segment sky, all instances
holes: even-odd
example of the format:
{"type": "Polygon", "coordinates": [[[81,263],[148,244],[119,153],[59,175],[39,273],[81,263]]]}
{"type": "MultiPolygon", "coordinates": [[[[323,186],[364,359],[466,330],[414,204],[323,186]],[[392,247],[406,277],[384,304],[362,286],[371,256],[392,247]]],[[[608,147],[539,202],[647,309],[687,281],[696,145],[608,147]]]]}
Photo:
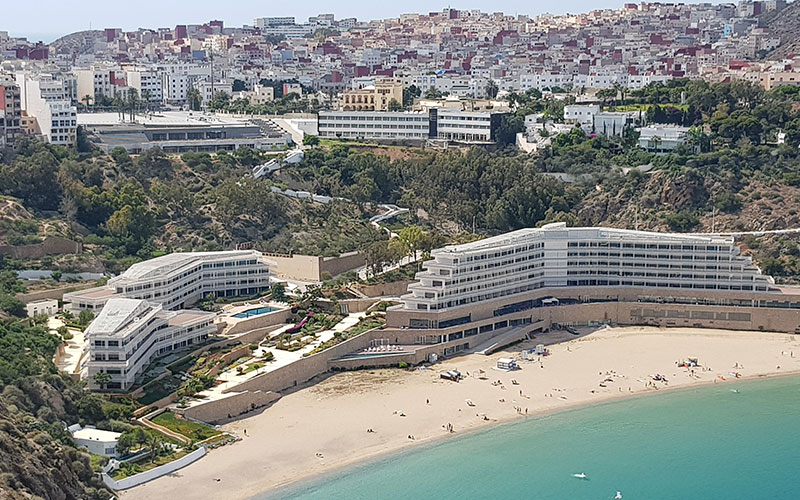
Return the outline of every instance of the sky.
{"type": "Polygon", "coordinates": [[[488,12],[502,11],[507,14],[524,14],[535,15],[545,12],[556,14],[583,12],[598,8],[620,8],[627,0],[561,0],[557,2],[541,0],[460,0],[456,3],[438,0],[371,1],[289,0],[231,0],[227,2],[216,0],[135,0],[128,2],[101,0],[38,0],[34,7],[26,1],[0,1],[3,5],[0,11],[0,31],[8,31],[11,36],[27,36],[29,40],[49,42],[63,35],[87,29],[118,28],[133,30],[140,28],[172,27],[177,24],[200,24],[215,19],[223,20],[227,26],[251,25],[255,17],[294,16],[300,23],[319,13],[334,13],[337,18],[355,17],[361,20],[379,19],[397,16],[402,13],[440,11],[447,6],[461,10],[479,9],[488,12]]]}

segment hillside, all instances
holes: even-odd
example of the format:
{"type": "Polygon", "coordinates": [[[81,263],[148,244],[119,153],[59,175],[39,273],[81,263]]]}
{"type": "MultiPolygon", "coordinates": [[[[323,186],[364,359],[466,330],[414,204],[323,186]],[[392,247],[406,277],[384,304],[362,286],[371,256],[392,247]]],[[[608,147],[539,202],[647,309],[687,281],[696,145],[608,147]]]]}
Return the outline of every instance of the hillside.
{"type": "Polygon", "coordinates": [[[103,35],[103,31],[99,30],[87,30],[73,33],[64,36],[52,42],[49,46],[52,54],[69,54],[74,56],[78,56],[86,54],[90,54],[94,52],[95,43],[104,40],[103,35]]]}
{"type": "Polygon", "coordinates": [[[780,11],[767,13],[760,17],[760,25],[770,28],[776,35],[780,37],[781,42],[780,46],[765,55],[763,59],[772,60],[779,60],[793,53],[800,53],[800,2],[795,1],[790,4],[784,9],[780,11]]]}

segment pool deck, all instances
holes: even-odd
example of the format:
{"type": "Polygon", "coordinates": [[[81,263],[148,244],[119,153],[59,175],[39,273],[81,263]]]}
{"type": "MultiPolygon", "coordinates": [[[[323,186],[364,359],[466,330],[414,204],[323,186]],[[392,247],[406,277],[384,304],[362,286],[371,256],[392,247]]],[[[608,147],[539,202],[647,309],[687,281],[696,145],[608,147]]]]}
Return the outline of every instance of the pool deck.
{"type": "MultiPolygon", "coordinates": [[[[232,394],[222,392],[234,388],[238,385],[258,375],[276,370],[302,359],[304,354],[312,351],[322,343],[331,340],[337,332],[342,332],[356,325],[367,314],[362,313],[352,313],[343,319],[332,328],[319,333],[316,340],[305,346],[301,349],[293,352],[275,348],[268,348],[260,345],[253,353],[253,359],[244,364],[256,362],[264,363],[264,367],[245,373],[238,373],[235,368],[224,371],[217,375],[217,380],[222,382],[215,386],[199,393],[189,403],[189,407],[230,396],[232,394]],[[268,351],[272,352],[274,357],[272,361],[264,362],[258,360],[268,351]]],[[[279,336],[295,325],[287,324],[270,333],[271,338],[279,336]]],[[[248,306],[240,306],[240,308],[254,308],[253,303],[248,306]]]]}

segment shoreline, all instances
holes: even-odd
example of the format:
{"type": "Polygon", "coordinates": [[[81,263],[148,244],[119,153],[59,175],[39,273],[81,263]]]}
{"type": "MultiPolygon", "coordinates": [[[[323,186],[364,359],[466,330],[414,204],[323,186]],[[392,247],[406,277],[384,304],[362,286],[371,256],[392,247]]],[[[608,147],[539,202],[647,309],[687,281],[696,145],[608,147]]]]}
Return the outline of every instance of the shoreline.
{"type": "Polygon", "coordinates": [[[582,337],[547,335],[490,356],[470,354],[446,360],[427,370],[401,371],[397,369],[366,370],[336,374],[286,395],[261,413],[225,424],[224,428],[243,437],[243,441],[215,450],[202,460],[175,473],[121,493],[124,499],[168,497],[178,493],[185,498],[205,498],[212,487],[215,497],[236,500],[258,497],[271,499],[291,488],[326,479],[329,475],[444,441],[534,418],[621,401],[634,397],[712,386],[721,374],[727,379],[722,384],[800,375],[800,359],[794,357],[795,349],[800,356],[800,336],[780,333],[638,327],[600,329],[582,337]],[[517,372],[494,372],[495,360],[541,342],[550,343],[551,355],[536,362],[526,362],[517,372]],[[676,366],[675,359],[686,359],[682,352],[699,355],[701,364],[732,366],[743,358],[748,368],[739,378],[728,377],[728,370],[698,369],[697,375],[676,366]],[[454,368],[473,375],[457,383],[438,380],[438,372],[454,368]],[[666,373],[670,384],[650,382],[649,374],[666,373]],[[612,382],[598,386],[597,377],[611,377],[612,382]],[[491,381],[511,378],[515,384],[497,384],[491,381]],[[444,423],[452,422],[457,432],[446,432],[444,423]],[[465,397],[475,401],[476,408],[464,404],[465,397]],[[399,408],[408,415],[404,419],[396,415],[399,408]],[[363,432],[368,428],[376,428],[375,434],[363,432]],[[630,384],[627,391],[621,390],[625,381],[630,384]],[[554,393],[561,393],[566,400],[559,400],[554,393]],[[474,418],[486,413],[487,420],[474,418]]]}
{"type": "MultiPolygon", "coordinates": [[[[719,384],[709,381],[699,381],[693,385],[681,385],[666,387],[652,391],[643,391],[613,395],[601,400],[575,402],[563,407],[538,409],[528,415],[504,417],[485,425],[472,427],[456,433],[429,437],[419,441],[412,441],[401,447],[379,451],[332,466],[328,470],[317,473],[310,473],[285,482],[273,485],[268,490],[246,498],[249,500],[257,497],[266,500],[274,500],[278,494],[283,493],[292,488],[302,488],[304,483],[310,486],[346,469],[352,470],[413,451],[421,451],[426,448],[437,445],[448,440],[456,440],[469,437],[480,432],[490,432],[502,426],[522,424],[528,421],[572,411],[581,410],[629,400],[642,399],[655,396],[711,387],[719,384]]],[[[790,371],[753,375],[736,379],[735,382],[751,382],[784,378],[800,377],[800,369],[790,371]]]]}

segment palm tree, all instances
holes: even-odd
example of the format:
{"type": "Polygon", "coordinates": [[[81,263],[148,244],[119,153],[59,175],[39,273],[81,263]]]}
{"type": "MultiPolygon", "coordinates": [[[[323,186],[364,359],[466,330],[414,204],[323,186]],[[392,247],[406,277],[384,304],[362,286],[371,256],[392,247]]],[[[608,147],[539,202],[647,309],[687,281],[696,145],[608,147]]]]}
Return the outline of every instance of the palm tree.
{"type": "Polygon", "coordinates": [[[145,112],[148,113],[149,111],[150,105],[150,101],[152,97],[152,92],[148,89],[143,89],[141,93],[141,96],[145,106],[145,112]]]}
{"type": "Polygon", "coordinates": [[[161,449],[163,445],[163,442],[160,436],[155,432],[151,432],[147,440],[147,447],[151,454],[151,463],[154,462],[158,455],[158,453],[161,449]]]}
{"type": "Polygon", "coordinates": [[[127,105],[130,112],[130,118],[132,123],[135,119],[136,113],[138,109],[140,102],[139,95],[137,89],[133,88],[129,88],[127,99],[127,105]]]}

